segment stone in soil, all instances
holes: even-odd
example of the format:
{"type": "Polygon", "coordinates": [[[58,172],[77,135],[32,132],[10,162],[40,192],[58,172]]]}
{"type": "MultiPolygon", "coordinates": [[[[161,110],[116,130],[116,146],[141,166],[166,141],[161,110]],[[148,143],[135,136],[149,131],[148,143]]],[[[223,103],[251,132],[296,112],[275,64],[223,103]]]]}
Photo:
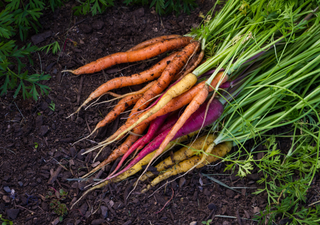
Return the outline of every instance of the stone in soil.
{"type": "Polygon", "coordinates": [[[86,24],[82,24],[80,25],[80,29],[83,33],[87,34],[92,32],[92,27],[86,24]]]}
{"type": "Polygon", "coordinates": [[[226,190],[226,194],[229,198],[233,198],[235,194],[235,192],[229,189],[226,190]]]}
{"type": "Polygon", "coordinates": [[[52,35],[52,32],[51,31],[48,31],[38,34],[32,36],[31,39],[34,45],[36,45],[42,42],[52,35]]]}
{"type": "Polygon", "coordinates": [[[101,208],[101,214],[103,219],[107,218],[108,216],[108,207],[105,206],[101,206],[100,210],[101,208]]]}
{"type": "Polygon", "coordinates": [[[91,224],[92,225],[99,225],[104,223],[106,221],[103,219],[96,219],[92,221],[91,224]]]}
{"type": "Polygon", "coordinates": [[[15,220],[17,217],[20,211],[19,209],[7,209],[6,214],[7,212],[7,215],[10,219],[15,220]]]}
{"type": "Polygon", "coordinates": [[[221,224],[224,225],[230,225],[232,224],[228,221],[225,221],[221,224]]]}
{"type": "Polygon", "coordinates": [[[218,208],[214,203],[210,203],[209,205],[208,203],[208,209],[211,210],[215,210],[215,212],[218,208]]]}
{"type": "Polygon", "coordinates": [[[100,20],[95,21],[92,25],[92,28],[97,30],[101,30],[103,28],[104,24],[104,22],[100,20]]]}

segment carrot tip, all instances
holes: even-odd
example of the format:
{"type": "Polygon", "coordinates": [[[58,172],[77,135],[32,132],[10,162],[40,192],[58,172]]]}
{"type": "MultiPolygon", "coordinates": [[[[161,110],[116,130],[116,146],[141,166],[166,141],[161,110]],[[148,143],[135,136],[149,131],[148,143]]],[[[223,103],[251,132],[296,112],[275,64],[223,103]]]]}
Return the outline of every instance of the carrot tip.
{"type": "Polygon", "coordinates": [[[62,70],[61,73],[68,72],[73,73],[71,74],[75,74],[76,73],[72,70],[62,70]]]}

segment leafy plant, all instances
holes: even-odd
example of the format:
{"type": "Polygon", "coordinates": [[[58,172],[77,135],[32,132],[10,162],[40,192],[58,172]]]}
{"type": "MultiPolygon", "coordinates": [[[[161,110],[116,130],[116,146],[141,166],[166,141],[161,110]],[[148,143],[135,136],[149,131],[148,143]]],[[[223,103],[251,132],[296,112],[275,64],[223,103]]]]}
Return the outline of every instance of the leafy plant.
{"type": "Polygon", "coordinates": [[[61,189],[58,191],[53,188],[52,189],[54,190],[54,194],[52,191],[48,191],[48,195],[46,197],[47,199],[51,199],[50,204],[49,204],[51,209],[59,216],[60,223],[63,220],[63,216],[67,215],[68,211],[66,204],[62,203],[60,202],[64,200],[65,200],[68,194],[68,193],[61,189]]]}
{"type": "Polygon", "coordinates": [[[206,221],[202,221],[201,223],[206,225],[210,225],[210,224],[212,221],[212,219],[210,219],[206,221]]]}
{"type": "Polygon", "coordinates": [[[73,7],[74,13],[75,15],[79,15],[81,14],[85,15],[91,12],[93,16],[99,13],[100,13],[104,12],[107,7],[115,6],[114,5],[114,0],[87,0],[84,2],[79,1],[81,5],[73,7]]]}
{"type": "Polygon", "coordinates": [[[46,53],[47,55],[49,51],[52,50],[52,53],[55,54],[59,51],[60,51],[60,46],[58,42],[56,41],[52,43],[39,48],[38,50],[41,51],[46,51],[46,53]]]}
{"type": "Polygon", "coordinates": [[[53,111],[55,111],[55,104],[52,100],[50,104],[49,103],[49,108],[53,111]]]}
{"type": "MultiPolygon", "coordinates": [[[[262,178],[257,182],[260,184],[264,184],[264,188],[256,191],[255,194],[259,194],[265,191],[268,195],[268,202],[269,204],[264,212],[262,212],[258,219],[263,222],[268,217],[270,221],[274,221],[276,217],[280,216],[280,218],[285,219],[291,223],[289,224],[317,224],[320,220],[319,212],[320,208],[318,204],[315,208],[307,208],[299,204],[301,203],[305,203],[306,199],[307,191],[314,176],[313,175],[314,171],[318,169],[320,164],[317,155],[317,150],[316,146],[319,140],[316,140],[319,132],[318,128],[319,124],[314,125],[309,124],[304,127],[299,136],[294,134],[293,139],[293,143],[292,147],[287,154],[283,154],[277,147],[276,139],[273,135],[267,140],[267,145],[268,150],[261,160],[257,161],[258,170],[263,174],[262,178]],[[315,139],[312,140],[312,134],[314,134],[315,139]]],[[[296,123],[294,133],[299,129],[299,123],[296,123]]]]}
{"type": "MultiPolygon", "coordinates": [[[[22,90],[22,95],[24,99],[26,98],[33,97],[35,101],[38,99],[39,95],[38,91],[40,90],[41,94],[47,94],[49,89],[48,86],[40,84],[39,82],[45,80],[49,80],[50,76],[42,73],[40,74],[29,74],[25,68],[26,66],[21,60],[27,58],[32,66],[33,64],[30,55],[39,49],[35,46],[31,46],[30,43],[20,48],[16,44],[14,40],[9,40],[18,33],[21,40],[25,40],[28,32],[31,28],[37,31],[40,26],[38,20],[42,14],[41,11],[45,9],[45,1],[36,0],[32,0],[27,3],[19,0],[9,0],[5,2],[5,7],[0,13],[0,79],[4,79],[3,85],[0,88],[0,95],[6,94],[9,89],[16,89],[13,97],[17,97],[18,93],[22,90]],[[14,68],[16,64],[18,68],[14,68]]],[[[56,6],[61,5],[61,1],[50,0],[50,4],[51,8],[55,8],[56,6]]]]}
{"type": "MultiPolygon", "coordinates": [[[[133,4],[150,5],[150,8],[155,7],[156,12],[160,15],[167,14],[173,12],[180,15],[181,11],[186,13],[190,13],[190,11],[194,9],[197,5],[194,0],[151,0],[153,1],[147,0],[123,0],[123,4],[129,5],[133,4]]],[[[80,5],[74,7],[75,15],[83,14],[85,15],[91,12],[93,16],[94,15],[104,12],[108,6],[109,7],[114,6],[114,0],[87,0],[83,2],[79,1],[80,5]]]]}
{"type": "Polygon", "coordinates": [[[4,219],[2,216],[2,214],[0,214],[0,218],[2,221],[2,225],[13,225],[13,222],[7,219],[4,219]]]}

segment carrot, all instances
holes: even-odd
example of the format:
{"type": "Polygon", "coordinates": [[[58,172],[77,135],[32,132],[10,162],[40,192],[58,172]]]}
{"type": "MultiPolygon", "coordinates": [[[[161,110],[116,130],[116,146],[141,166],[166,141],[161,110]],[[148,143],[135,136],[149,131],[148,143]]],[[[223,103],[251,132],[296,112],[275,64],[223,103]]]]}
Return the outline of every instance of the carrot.
{"type": "MultiPolygon", "coordinates": [[[[187,146],[182,148],[175,152],[172,156],[168,157],[161,162],[157,165],[155,167],[159,173],[160,172],[163,171],[176,164],[196,154],[198,152],[195,150],[207,149],[208,146],[213,142],[216,137],[215,135],[211,134],[210,135],[201,137],[196,139],[196,140],[187,146]]],[[[148,172],[142,176],[140,180],[143,181],[155,175],[153,172],[150,171],[148,172]]]]}
{"type": "Polygon", "coordinates": [[[220,144],[219,144],[214,147],[214,143],[209,146],[208,145],[206,152],[212,154],[210,155],[205,157],[205,160],[202,160],[202,156],[194,156],[191,158],[178,163],[179,164],[175,165],[169,169],[162,173],[151,182],[147,187],[140,192],[144,193],[152,187],[164,180],[167,179],[172,176],[176,175],[180,173],[188,172],[191,169],[195,167],[200,168],[213,162],[218,160],[229,152],[231,151],[232,146],[232,142],[225,142],[220,144]]]}
{"type": "MultiPolygon", "coordinates": [[[[173,126],[168,134],[161,144],[154,156],[154,157],[149,163],[147,167],[149,167],[155,158],[159,156],[162,152],[162,151],[169,142],[174,138],[176,134],[185,123],[195,111],[197,111],[200,106],[205,102],[209,93],[209,86],[205,85],[198,93],[190,103],[184,111],[182,115],[181,115],[179,119],[174,126],[173,126]]],[[[225,76],[223,72],[222,73],[218,73],[218,74],[213,81],[212,83],[211,81],[211,86],[215,87],[218,83],[219,82],[223,83],[228,80],[228,76],[225,76]]]]}
{"type": "MultiPolygon", "coordinates": [[[[126,172],[110,180],[110,179],[102,181],[103,182],[98,183],[94,186],[89,189],[85,192],[83,194],[71,207],[71,209],[86,195],[90,192],[92,191],[103,187],[110,183],[114,182],[119,182],[135,174],[141,170],[144,165],[148,164],[149,161],[152,157],[154,153],[155,152],[153,152],[146,156],[126,172]]],[[[178,143],[183,142],[189,140],[195,135],[199,132],[194,132],[187,135],[185,135],[177,139],[176,142],[172,142],[167,146],[166,150],[170,149],[171,147],[175,145],[175,143],[178,142],[178,143]]]]}
{"type": "MultiPolygon", "coordinates": [[[[176,134],[173,139],[173,140],[177,138],[192,132],[199,130],[202,126],[206,126],[211,124],[219,118],[223,112],[224,107],[220,101],[214,98],[208,107],[208,111],[211,111],[206,117],[207,104],[202,104],[198,110],[194,113],[190,117],[183,126],[176,134]]],[[[116,174],[113,175],[110,179],[119,175],[131,168],[134,164],[138,162],[146,155],[158,148],[163,141],[169,132],[171,130],[169,129],[160,134],[141,151],[139,153],[125,168],[116,174]]]]}
{"type": "Polygon", "coordinates": [[[191,73],[201,62],[204,56],[204,51],[202,50],[198,56],[199,57],[195,58],[191,61],[189,66],[184,70],[182,74],[180,74],[180,73],[175,76],[174,80],[178,80],[181,77],[183,77],[189,73],[191,73]]]}
{"type": "Polygon", "coordinates": [[[89,96],[83,103],[74,113],[77,113],[83,106],[88,104],[89,102],[98,97],[106,93],[111,90],[124,87],[131,86],[144,83],[155,79],[159,77],[168,64],[177,54],[178,53],[173,53],[163,59],[155,65],[151,67],[151,68],[140,73],[134,74],[128,77],[121,77],[115,78],[101,85],[93,92],[89,95],[89,96]]]}
{"type": "Polygon", "coordinates": [[[142,137],[132,145],[129,149],[123,156],[115,169],[109,176],[111,176],[119,169],[126,158],[134,151],[138,148],[141,148],[148,142],[153,138],[156,132],[168,116],[168,114],[160,117],[159,117],[153,121],[151,123],[148,131],[147,134],[142,137]]]}
{"type": "Polygon", "coordinates": [[[83,66],[75,70],[66,70],[62,72],[70,72],[76,75],[87,74],[94,73],[110,67],[118,64],[125,63],[141,61],[147,59],[151,58],[165,52],[183,47],[190,43],[190,41],[193,39],[189,37],[183,37],[179,38],[171,39],[159,42],[146,47],[147,48],[139,49],[134,51],[124,52],[115,53],[104,57],[83,66]]]}
{"type": "Polygon", "coordinates": [[[155,82],[154,80],[153,82],[151,82],[146,86],[133,94],[128,95],[118,102],[118,103],[106,116],[106,117],[97,124],[94,130],[96,130],[115,120],[117,116],[118,116],[123,112],[129,107],[137,102],[142,96],[155,82]]]}
{"type": "Polygon", "coordinates": [[[143,42],[135,46],[128,50],[129,51],[133,51],[144,48],[152,44],[159,43],[160,41],[172,39],[177,38],[181,38],[181,35],[163,35],[165,36],[156,37],[143,42]]]}

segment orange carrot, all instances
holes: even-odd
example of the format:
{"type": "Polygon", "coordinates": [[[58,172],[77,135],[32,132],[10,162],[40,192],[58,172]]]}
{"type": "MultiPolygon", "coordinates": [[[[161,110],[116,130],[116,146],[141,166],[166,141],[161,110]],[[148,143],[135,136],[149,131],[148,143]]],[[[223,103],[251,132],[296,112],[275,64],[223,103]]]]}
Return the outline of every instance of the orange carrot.
{"type": "Polygon", "coordinates": [[[154,44],[164,40],[167,40],[177,38],[181,38],[181,35],[166,35],[164,36],[156,37],[143,42],[135,46],[128,50],[129,51],[133,51],[144,48],[152,44],[154,44]]]}
{"type": "Polygon", "coordinates": [[[134,93],[135,94],[128,95],[119,101],[117,105],[106,115],[104,119],[99,122],[96,126],[93,132],[109,123],[113,121],[123,112],[129,107],[137,102],[143,95],[156,81],[153,81],[140,90],[134,93]]]}
{"type": "Polygon", "coordinates": [[[178,74],[175,78],[174,80],[178,80],[179,78],[184,76],[193,71],[201,62],[204,56],[204,51],[202,50],[198,56],[198,57],[193,60],[195,60],[193,63],[193,61],[189,64],[192,64],[188,67],[187,67],[185,71],[184,70],[182,75],[178,74]]]}
{"type": "Polygon", "coordinates": [[[135,62],[145,60],[153,57],[165,52],[183,47],[190,43],[190,41],[193,39],[189,37],[183,37],[179,38],[172,39],[164,40],[146,47],[146,48],[135,50],[137,51],[121,52],[112,54],[99,59],[95,61],[85,65],[75,70],[66,70],[63,72],[70,72],[76,75],[87,74],[94,73],[110,67],[119,64],[124,63],[135,62]]]}
{"type": "Polygon", "coordinates": [[[98,97],[99,97],[104,94],[111,90],[124,87],[131,86],[148,82],[149,81],[153,80],[159,77],[168,64],[177,54],[178,53],[174,53],[163,59],[155,65],[149,69],[140,73],[135,74],[128,77],[121,77],[115,78],[109,81],[108,81],[100,86],[93,92],[89,95],[89,96],[83,103],[74,113],[77,113],[83,106],[88,104],[89,102],[98,97]]]}

